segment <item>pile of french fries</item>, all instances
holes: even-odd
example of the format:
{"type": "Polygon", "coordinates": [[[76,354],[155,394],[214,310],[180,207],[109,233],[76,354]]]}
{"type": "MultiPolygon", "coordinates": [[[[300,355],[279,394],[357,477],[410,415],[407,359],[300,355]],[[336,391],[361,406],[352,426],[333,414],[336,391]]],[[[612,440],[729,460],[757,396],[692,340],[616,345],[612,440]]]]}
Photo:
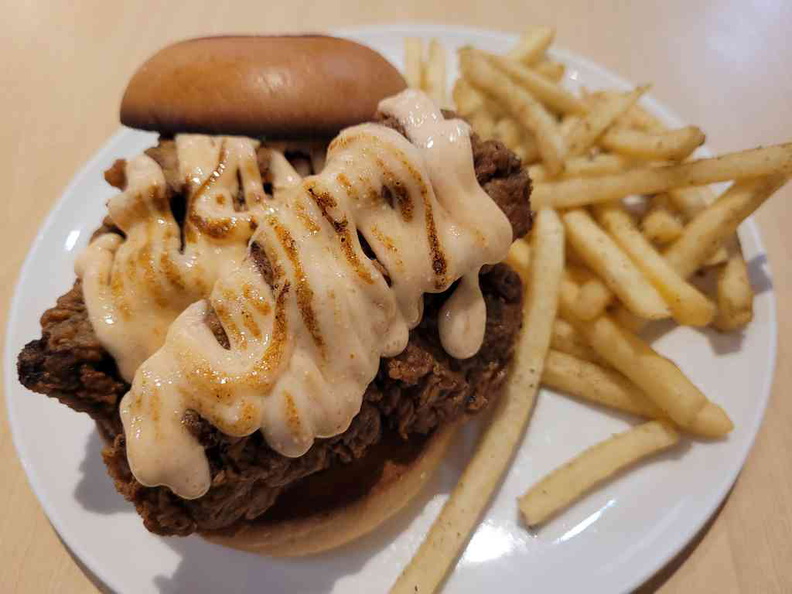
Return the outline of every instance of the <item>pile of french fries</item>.
{"type": "MultiPolygon", "coordinates": [[[[532,206],[537,214],[531,237],[514,242],[508,260],[524,280],[527,290],[524,327],[509,385],[468,466],[422,546],[393,588],[393,592],[428,593],[437,589],[458,558],[519,445],[540,383],[557,392],[636,416],[642,423],[586,450],[542,479],[518,500],[522,516],[529,528],[540,525],[619,471],[680,442],[682,434],[712,439],[725,437],[734,427],[726,411],[702,393],[673,362],[656,352],[638,333],[649,322],[671,318],[680,325],[735,331],[752,321],[754,295],[736,234],[737,227],[785,183],[792,172],[792,143],[699,159],[692,155],[705,141],[704,133],[694,125],[671,130],[638,103],[648,85],[626,92],[613,90],[585,91],[579,96],[561,86],[565,67],[547,54],[556,34],[552,28],[537,27],[526,32],[507,55],[496,55],[467,46],[459,50],[460,77],[453,86],[454,107],[480,137],[500,140],[521,158],[533,181],[532,206]],[[714,294],[708,294],[690,280],[706,269],[718,275],[714,294]],[[731,181],[731,186],[717,197],[708,185],[731,181]]],[[[406,45],[408,83],[427,92],[444,105],[445,53],[436,41],[430,42],[427,61],[422,58],[422,41],[410,38],[406,45]]]]}

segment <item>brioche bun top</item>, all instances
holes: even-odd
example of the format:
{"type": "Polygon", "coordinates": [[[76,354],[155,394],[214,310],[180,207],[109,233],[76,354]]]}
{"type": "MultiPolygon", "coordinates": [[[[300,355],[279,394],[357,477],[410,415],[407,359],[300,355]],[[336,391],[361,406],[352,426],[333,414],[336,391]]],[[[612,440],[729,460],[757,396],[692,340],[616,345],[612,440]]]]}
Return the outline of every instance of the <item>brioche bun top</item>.
{"type": "Polygon", "coordinates": [[[127,126],[169,134],[185,132],[276,138],[316,138],[333,136],[343,128],[368,120],[374,115],[379,101],[404,89],[406,85],[402,76],[384,57],[369,48],[348,40],[319,35],[297,36],[232,36],[199,38],[180,42],[162,49],[142,65],[130,80],[122,100],[120,115],[121,122],[127,126]]]}

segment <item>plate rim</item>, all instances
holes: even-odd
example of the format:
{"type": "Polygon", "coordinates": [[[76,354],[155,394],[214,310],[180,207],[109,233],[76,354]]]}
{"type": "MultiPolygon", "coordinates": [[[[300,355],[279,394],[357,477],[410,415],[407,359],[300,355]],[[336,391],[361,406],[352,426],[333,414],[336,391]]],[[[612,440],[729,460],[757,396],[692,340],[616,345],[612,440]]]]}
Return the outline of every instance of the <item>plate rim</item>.
{"type": "MultiPolygon", "coordinates": [[[[21,308],[20,288],[24,279],[29,275],[34,252],[52,228],[65,205],[65,197],[73,193],[114,147],[133,131],[120,126],[107,140],[102,143],[69,181],[40,225],[17,274],[5,324],[4,371],[4,388],[9,427],[17,456],[33,492],[64,545],[84,563],[86,569],[104,584],[116,590],[124,590],[103,569],[94,556],[63,528],[61,519],[41,483],[41,478],[30,464],[17,429],[19,425],[18,412],[9,395],[17,386],[16,353],[10,339],[13,324],[21,308]]],[[[750,436],[735,457],[739,462],[720,484],[718,489],[710,490],[705,507],[706,511],[695,521],[680,527],[679,536],[672,541],[668,541],[646,571],[635,569],[620,574],[620,591],[631,591],[645,582],[658,572],[686,546],[713,516],[734,485],[745,464],[763,424],[768,405],[773,395],[773,386],[778,359],[778,335],[777,302],[775,288],[771,281],[771,288],[767,293],[769,314],[770,372],[762,378],[761,402],[750,422],[750,436]]],[[[516,37],[517,32],[468,26],[440,24],[422,21],[416,22],[401,21],[397,22],[328,29],[329,34],[344,37],[361,37],[383,35],[464,35],[495,38],[516,37]]],[[[564,59],[572,59],[615,80],[623,87],[632,86],[629,81],[616,72],[576,52],[558,46],[551,51],[564,59]]],[[[767,254],[755,217],[750,217],[740,225],[740,234],[749,234],[759,254],[767,254]]],[[[673,110],[649,96],[643,100],[655,112],[680,123],[685,121],[673,110]]],[[[765,264],[767,277],[773,280],[772,265],[768,258],[765,264]]],[[[705,145],[704,154],[711,154],[705,145]]]]}

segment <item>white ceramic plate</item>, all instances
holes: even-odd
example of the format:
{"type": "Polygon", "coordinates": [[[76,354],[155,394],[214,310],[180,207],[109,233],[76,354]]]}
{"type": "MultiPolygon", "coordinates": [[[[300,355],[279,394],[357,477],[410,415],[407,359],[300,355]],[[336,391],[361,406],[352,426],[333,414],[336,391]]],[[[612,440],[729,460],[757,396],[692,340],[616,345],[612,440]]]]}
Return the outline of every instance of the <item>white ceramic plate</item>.
{"type": "MultiPolygon", "coordinates": [[[[537,532],[528,532],[519,524],[515,498],[553,467],[586,447],[628,426],[628,419],[545,391],[541,392],[529,432],[500,491],[447,585],[447,592],[479,592],[494,586],[501,592],[556,592],[583,589],[590,592],[626,591],[640,584],[681,549],[714,511],[735,480],[758,429],[768,400],[775,359],[776,328],[774,295],[765,256],[753,222],[742,226],[740,235],[758,295],[755,304],[755,320],[745,333],[735,337],[678,328],[657,338],[656,347],[673,358],[706,393],[728,411],[737,426],[728,439],[714,443],[695,443],[631,472],[604,487],[537,532]]],[[[100,459],[100,443],[91,421],[40,395],[29,393],[16,382],[15,357],[25,342],[39,336],[38,316],[73,283],[73,260],[103,216],[105,202],[114,192],[103,180],[102,173],[117,157],[131,157],[156,141],[155,135],[125,129],[117,133],[73,180],[39,232],[23,267],[9,317],[5,358],[6,393],[14,439],[31,484],[59,534],[84,564],[114,591],[138,593],[212,591],[255,592],[385,592],[416,549],[451,488],[473,447],[477,427],[468,427],[437,477],[416,504],[365,539],[336,551],[303,560],[272,560],[211,545],[198,537],[162,539],[147,532],[136,514],[114,489],[100,459]]],[[[438,37],[450,51],[466,42],[500,53],[516,40],[512,35],[467,29],[432,26],[401,26],[359,29],[339,32],[376,48],[396,64],[402,64],[402,39],[407,35],[438,37]]],[[[568,65],[566,84],[572,87],[628,87],[626,81],[578,56],[558,50],[553,53],[568,65]]],[[[683,121],[648,98],[644,104],[672,125],[683,121]]],[[[448,82],[456,73],[452,62],[448,82]]]]}

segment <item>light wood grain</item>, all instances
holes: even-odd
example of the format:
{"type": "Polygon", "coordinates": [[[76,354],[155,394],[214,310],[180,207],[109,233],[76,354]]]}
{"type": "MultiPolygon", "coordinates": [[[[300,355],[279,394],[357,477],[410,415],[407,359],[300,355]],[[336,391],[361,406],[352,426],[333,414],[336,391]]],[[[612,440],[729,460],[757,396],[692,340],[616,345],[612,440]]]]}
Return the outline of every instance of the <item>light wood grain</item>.
{"type": "MultiPolygon", "coordinates": [[[[1,210],[0,300],[3,322],[20,264],[41,221],[74,172],[117,127],[117,106],[127,78],[142,60],[169,41],[198,34],[322,29],[371,23],[416,20],[514,30],[529,23],[558,26],[558,44],[588,56],[635,82],[654,82],[653,95],[709,133],[708,145],[719,152],[792,139],[792,80],[789,74],[788,32],[792,24],[792,5],[786,0],[667,0],[663,2],[564,0],[553,2],[503,1],[495,4],[463,0],[380,2],[226,2],[218,0],[183,3],[143,1],[119,3],[94,0],[59,2],[2,0],[3,34],[0,38],[0,109],[3,116],[0,150],[1,210]]],[[[792,402],[787,393],[792,387],[792,272],[784,242],[792,227],[791,191],[787,189],[760,212],[758,219],[773,269],[779,305],[779,356],[772,400],[761,432],[738,483],[715,520],[684,553],[644,587],[645,592],[790,592],[792,585],[792,402]]],[[[97,589],[60,542],[30,490],[13,448],[2,406],[0,414],[0,589],[4,592],[93,592],[97,589]]]]}

